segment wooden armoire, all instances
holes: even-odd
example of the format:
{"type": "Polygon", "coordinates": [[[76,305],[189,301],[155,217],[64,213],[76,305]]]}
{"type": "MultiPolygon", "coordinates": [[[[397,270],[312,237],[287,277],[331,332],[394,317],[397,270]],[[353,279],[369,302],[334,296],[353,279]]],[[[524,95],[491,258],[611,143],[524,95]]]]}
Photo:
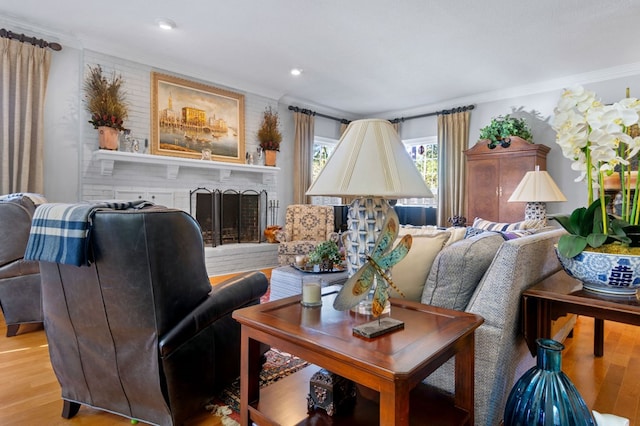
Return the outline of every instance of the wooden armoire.
{"type": "Polygon", "coordinates": [[[471,148],[465,151],[466,159],[466,176],[467,222],[470,226],[476,217],[496,222],[516,222],[524,220],[525,203],[507,201],[527,171],[534,171],[537,164],[540,170],[546,170],[546,158],[550,148],[546,145],[532,144],[519,137],[511,137],[511,145],[504,149],[501,145],[491,150],[487,145],[487,140],[480,140],[471,148]]]}

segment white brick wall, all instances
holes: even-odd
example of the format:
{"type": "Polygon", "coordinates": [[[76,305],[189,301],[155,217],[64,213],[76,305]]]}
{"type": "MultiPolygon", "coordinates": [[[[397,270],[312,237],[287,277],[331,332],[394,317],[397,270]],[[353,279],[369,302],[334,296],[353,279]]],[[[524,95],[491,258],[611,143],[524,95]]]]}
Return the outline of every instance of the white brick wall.
{"type": "MultiPolygon", "coordinates": [[[[261,174],[249,173],[232,173],[230,178],[220,182],[206,169],[181,168],[176,179],[167,179],[166,167],[128,162],[116,162],[111,176],[102,176],[99,162],[92,161],[92,152],[98,149],[98,135],[89,122],[90,116],[84,107],[81,121],[85,123],[81,151],[81,167],[80,190],[82,200],[102,200],[115,198],[116,191],[132,191],[149,197],[154,191],[173,192],[173,207],[190,212],[190,191],[199,188],[245,191],[246,190],[267,191],[269,200],[277,200],[277,175],[270,183],[263,183],[261,174]]],[[[159,72],[244,94],[245,100],[245,147],[248,153],[254,154],[255,164],[263,164],[256,157],[258,142],[256,136],[264,109],[269,106],[277,108],[277,101],[231,88],[220,86],[213,82],[203,81],[161,70],[157,70],[145,65],[91,51],[84,50],[84,76],[88,71],[88,66],[100,65],[107,76],[114,72],[122,75],[129,105],[129,115],[124,127],[131,129],[132,137],[150,140],[151,128],[151,71],[159,72]]],[[[234,244],[205,249],[205,259],[209,275],[218,275],[277,266],[277,244],[234,244]]]]}
{"type": "MultiPolygon", "coordinates": [[[[104,176],[100,174],[100,164],[91,161],[92,152],[97,149],[97,133],[88,122],[90,116],[83,107],[85,127],[81,154],[83,171],[80,184],[81,198],[85,200],[107,199],[113,198],[117,190],[137,191],[145,194],[155,190],[169,190],[174,192],[174,207],[189,211],[189,191],[199,187],[224,190],[231,189],[241,191],[250,189],[259,191],[266,190],[270,200],[277,200],[277,177],[271,182],[264,184],[259,175],[236,173],[223,182],[217,181],[206,170],[188,169],[180,170],[176,180],[166,179],[165,169],[161,167],[131,163],[116,163],[112,176],[104,176]]],[[[156,70],[146,65],[88,50],[84,50],[84,74],[88,73],[88,66],[100,65],[107,76],[114,72],[122,75],[129,105],[129,117],[125,123],[125,127],[129,128],[133,137],[150,141],[151,127],[150,103],[151,99],[151,72],[154,71],[190,80],[243,94],[245,98],[245,149],[255,157],[254,164],[261,164],[256,155],[258,143],[256,136],[264,109],[270,106],[277,108],[277,101],[235,89],[217,85],[213,82],[202,81],[181,75],[177,75],[165,70],[156,70]]]]}
{"type": "Polygon", "coordinates": [[[211,276],[223,275],[231,273],[249,271],[259,269],[273,268],[278,266],[277,249],[279,244],[259,243],[245,243],[241,244],[231,244],[214,247],[205,247],[205,259],[208,275],[211,276]]]}

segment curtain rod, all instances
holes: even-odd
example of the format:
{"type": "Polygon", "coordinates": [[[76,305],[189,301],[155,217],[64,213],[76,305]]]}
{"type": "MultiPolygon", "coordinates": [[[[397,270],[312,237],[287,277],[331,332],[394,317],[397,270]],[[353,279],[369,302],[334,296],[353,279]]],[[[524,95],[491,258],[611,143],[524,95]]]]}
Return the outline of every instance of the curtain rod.
{"type": "Polygon", "coordinates": [[[442,110],[434,112],[422,114],[414,116],[406,117],[402,117],[389,120],[392,123],[405,122],[403,121],[414,119],[427,117],[437,115],[444,115],[472,110],[475,108],[475,105],[467,105],[469,106],[458,107],[447,110],[442,110]]]}
{"type": "Polygon", "coordinates": [[[38,46],[42,48],[49,48],[55,51],[59,51],[62,50],[62,46],[58,43],[54,42],[48,42],[42,39],[38,39],[35,37],[26,36],[25,34],[19,34],[2,28],[0,31],[0,38],[14,39],[20,42],[24,42],[29,43],[35,46],[38,46]]]}
{"type": "MultiPolygon", "coordinates": [[[[469,106],[458,107],[447,110],[444,110],[407,117],[402,117],[389,120],[392,123],[396,123],[403,122],[408,120],[427,117],[437,115],[445,115],[454,113],[463,112],[468,110],[472,110],[476,107],[473,105],[467,105],[469,106]]],[[[294,106],[289,106],[288,109],[295,112],[299,112],[304,114],[322,117],[338,121],[344,124],[349,124],[351,120],[337,118],[332,116],[327,115],[315,112],[308,109],[304,109],[294,106]]]]}
{"type": "Polygon", "coordinates": [[[289,106],[288,109],[293,111],[295,112],[299,112],[308,115],[317,116],[337,121],[343,124],[349,124],[351,120],[343,119],[339,118],[312,111],[308,109],[304,109],[294,106],[289,106]]]}

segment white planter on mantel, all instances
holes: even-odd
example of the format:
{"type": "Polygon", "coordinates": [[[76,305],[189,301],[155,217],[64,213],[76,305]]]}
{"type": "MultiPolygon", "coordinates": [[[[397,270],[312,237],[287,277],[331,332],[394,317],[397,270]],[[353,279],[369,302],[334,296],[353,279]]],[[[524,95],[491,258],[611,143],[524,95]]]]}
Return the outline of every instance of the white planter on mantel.
{"type": "Polygon", "coordinates": [[[102,176],[111,176],[116,162],[128,162],[166,167],[166,179],[175,180],[181,168],[204,169],[216,173],[219,182],[227,181],[233,173],[248,173],[261,175],[263,184],[274,182],[276,175],[280,169],[277,167],[271,167],[214,161],[155,155],[134,153],[117,151],[98,150],[92,152],[92,161],[100,162],[100,172],[102,176]]]}

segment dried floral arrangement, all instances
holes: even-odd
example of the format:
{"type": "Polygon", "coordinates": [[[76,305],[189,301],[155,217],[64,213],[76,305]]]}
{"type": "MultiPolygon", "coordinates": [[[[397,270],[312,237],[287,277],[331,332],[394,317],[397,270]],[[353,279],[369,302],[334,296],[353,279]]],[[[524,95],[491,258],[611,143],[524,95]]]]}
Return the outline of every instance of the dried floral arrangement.
{"type": "Polygon", "coordinates": [[[282,135],[279,129],[279,119],[278,112],[273,110],[271,106],[265,109],[262,123],[257,135],[260,147],[264,150],[270,150],[279,151],[281,140],[282,142],[282,135]]]}
{"type": "Polygon", "coordinates": [[[118,130],[126,130],[123,126],[125,120],[128,116],[128,106],[126,102],[126,94],[123,89],[123,80],[121,75],[117,75],[114,71],[110,78],[104,77],[101,65],[93,67],[89,66],[89,73],[85,81],[84,86],[87,109],[91,115],[91,119],[89,121],[96,129],[101,126],[105,126],[114,128],[118,130]]]}

